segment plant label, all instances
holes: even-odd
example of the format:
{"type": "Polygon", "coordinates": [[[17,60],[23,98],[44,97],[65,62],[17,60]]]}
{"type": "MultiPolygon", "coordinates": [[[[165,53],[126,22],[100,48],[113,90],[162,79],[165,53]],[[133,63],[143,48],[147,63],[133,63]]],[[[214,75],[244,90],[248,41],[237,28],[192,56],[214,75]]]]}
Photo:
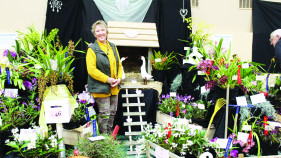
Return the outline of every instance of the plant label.
{"type": "Polygon", "coordinates": [[[246,143],[249,136],[249,133],[239,132],[238,132],[237,136],[237,140],[241,140],[242,142],[246,143]]]}
{"type": "Polygon", "coordinates": [[[89,137],[88,139],[91,141],[96,141],[105,139],[105,137],[103,136],[97,136],[93,137],[89,137]]]}
{"type": "Polygon", "coordinates": [[[158,146],[156,146],[155,150],[155,154],[156,158],[169,158],[169,151],[158,146]]]}
{"type": "Polygon", "coordinates": [[[170,97],[176,97],[176,92],[170,92],[170,97]]]}
{"type": "Polygon", "coordinates": [[[51,68],[52,70],[56,70],[57,68],[57,60],[54,60],[50,59],[51,68]]]}
{"type": "Polygon", "coordinates": [[[18,95],[18,89],[15,89],[5,88],[4,95],[4,97],[17,97],[18,95]]]}
{"type": "Polygon", "coordinates": [[[68,99],[62,99],[60,100],[48,100],[44,101],[45,111],[45,119],[46,123],[69,123],[71,116],[71,107],[70,103],[68,99]]]}
{"type": "Polygon", "coordinates": [[[245,131],[251,131],[252,127],[251,129],[251,125],[243,125],[242,130],[245,131]]]}
{"type": "Polygon", "coordinates": [[[249,63],[243,63],[242,66],[243,69],[249,68],[249,63]]]}
{"type": "Polygon", "coordinates": [[[206,74],[202,71],[198,71],[197,74],[200,75],[204,75],[206,74]]]}
{"type": "Polygon", "coordinates": [[[236,102],[238,106],[247,106],[248,104],[245,96],[240,96],[242,97],[236,97],[236,102]]]}
{"type": "Polygon", "coordinates": [[[263,76],[257,75],[256,77],[256,81],[264,81],[265,79],[265,77],[263,76]]]}
{"type": "MultiPolygon", "coordinates": [[[[218,148],[225,149],[227,147],[228,139],[218,138],[216,142],[210,142],[213,144],[217,144],[216,148],[217,147],[218,148]]],[[[230,148],[232,148],[232,144],[231,143],[230,148]]]]}
{"type": "Polygon", "coordinates": [[[256,104],[266,102],[266,101],[265,97],[263,93],[259,94],[258,94],[250,96],[251,101],[253,105],[256,104]]]}
{"type": "Polygon", "coordinates": [[[89,108],[88,106],[89,116],[90,117],[94,115],[96,115],[96,111],[94,110],[93,106],[90,106],[89,108]]]}
{"type": "Polygon", "coordinates": [[[155,62],[161,62],[162,61],[161,58],[157,58],[156,57],[155,62]]]}
{"type": "Polygon", "coordinates": [[[23,140],[27,141],[36,139],[38,134],[42,134],[40,132],[40,128],[36,128],[38,129],[20,129],[20,134],[19,138],[22,142],[23,140]]]}
{"type": "Polygon", "coordinates": [[[274,87],[274,84],[270,84],[270,87],[274,87]]]}
{"type": "Polygon", "coordinates": [[[204,110],[205,110],[205,105],[203,104],[198,104],[198,108],[204,110]]]}
{"type": "Polygon", "coordinates": [[[233,75],[235,76],[232,76],[232,80],[237,80],[238,76],[237,75],[233,75]]]}

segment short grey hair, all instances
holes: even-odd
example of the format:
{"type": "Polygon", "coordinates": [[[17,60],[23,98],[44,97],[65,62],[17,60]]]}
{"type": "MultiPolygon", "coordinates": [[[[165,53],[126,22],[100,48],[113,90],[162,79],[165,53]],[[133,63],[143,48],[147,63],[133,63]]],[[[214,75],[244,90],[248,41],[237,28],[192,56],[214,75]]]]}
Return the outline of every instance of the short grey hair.
{"type": "Polygon", "coordinates": [[[105,30],[106,28],[106,32],[108,35],[108,27],[106,23],[102,20],[100,20],[96,21],[95,23],[93,23],[91,31],[94,35],[95,31],[95,27],[98,25],[104,26],[105,30]]]}
{"type": "Polygon", "coordinates": [[[280,38],[281,36],[281,29],[277,29],[275,30],[270,34],[270,38],[273,37],[277,36],[278,34],[280,38]]]}

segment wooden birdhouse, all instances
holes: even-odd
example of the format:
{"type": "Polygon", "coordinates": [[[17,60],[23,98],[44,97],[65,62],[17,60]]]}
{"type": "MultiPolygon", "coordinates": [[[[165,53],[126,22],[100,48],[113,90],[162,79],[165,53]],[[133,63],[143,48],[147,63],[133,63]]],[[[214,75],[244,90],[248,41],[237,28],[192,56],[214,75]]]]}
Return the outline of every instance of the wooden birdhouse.
{"type": "Polygon", "coordinates": [[[203,55],[202,54],[198,52],[198,48],[197,47],[193,47],[193,49],[192,53],[191,53],[187,56],[187,60],[186,63],[193,64],[194,65],[200,62],[201,59],[202,61],[203,55]]]}

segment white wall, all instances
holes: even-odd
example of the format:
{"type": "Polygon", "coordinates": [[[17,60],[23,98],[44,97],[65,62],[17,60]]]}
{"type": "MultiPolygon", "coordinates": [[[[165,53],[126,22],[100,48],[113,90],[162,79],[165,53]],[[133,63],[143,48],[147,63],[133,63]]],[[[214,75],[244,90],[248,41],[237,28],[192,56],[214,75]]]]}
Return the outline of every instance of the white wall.
{"type": "Polygon", "coordinates": [[[237,55],[244,61],[252,61],[252,20],[251,9],[238,9],[238,4],[239,0],[199,0],[199,8],[192,8],[192,16],[196,19],[201,19],[205,22],[214,26],[210,31],[213,34],[219,34],[232,35],[232,53],[237,55]]]}
{"type": "MultiPolygon", "coordinates": [[[[14,33],[17,31],[25,32],[27,31],[27,27],[33,24],[38,31],[42,31],[44,30],[45,20],[46,18],[47,0],[0,0],[0,34],[3,33],[14,33]]],[[[0,50],[0,54],[2,58],[2,56],[3,50],[0,50]]]]}

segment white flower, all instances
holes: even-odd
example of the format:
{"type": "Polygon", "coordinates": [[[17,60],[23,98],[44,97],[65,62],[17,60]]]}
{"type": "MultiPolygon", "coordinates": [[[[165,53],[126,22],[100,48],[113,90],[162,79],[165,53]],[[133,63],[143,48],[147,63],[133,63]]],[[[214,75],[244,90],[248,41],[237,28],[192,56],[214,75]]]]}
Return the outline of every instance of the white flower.
{"type": "Polygon", "coordinates": [[[189,146],[193,145],[193,142],[189,140],[185,141],[187,142],[187,146],[189,146]]]}
{"type": "Polygon", "coordinates": [[[46,150],[49,150],[49,146],[46,144],[45,143],[46,150]]]}
{"type": "Polygon", "coordinates": [[[30,143],[28,143],[27,150],[34,149],[36,148],[36,141],[30,141],[30,143]]]}
{"type": "Polygon", "coordinates": [[[53,147],[57,147],[57,141],[54,134],[53,136],[52,134],[52,136],[48,138],[51,140],[51,144],[49,144],[53,147]]]}
{"type": "Polygon", "coordinates": [[[7,144],[11,141],[8,139],[4,142],[7,144]]]}
{"type": "Polygon", "coordinates": [[[188,148],[188,144],[183,144],[183,147],[181,148],[186,149],[188,148]]]}
{"type": "Polygon", "coordinates": [[[178,145],[179,144],[173,143],[172,144],[172,148],[176,148],[178,145]]]}
{"type": "Polygon", "coordinates": [[[11,131],[13,135],[18,132],[19,132],[19,129],[17,128],[13,128],[15,129],[11,129],[13,130],[11,131]]]}

